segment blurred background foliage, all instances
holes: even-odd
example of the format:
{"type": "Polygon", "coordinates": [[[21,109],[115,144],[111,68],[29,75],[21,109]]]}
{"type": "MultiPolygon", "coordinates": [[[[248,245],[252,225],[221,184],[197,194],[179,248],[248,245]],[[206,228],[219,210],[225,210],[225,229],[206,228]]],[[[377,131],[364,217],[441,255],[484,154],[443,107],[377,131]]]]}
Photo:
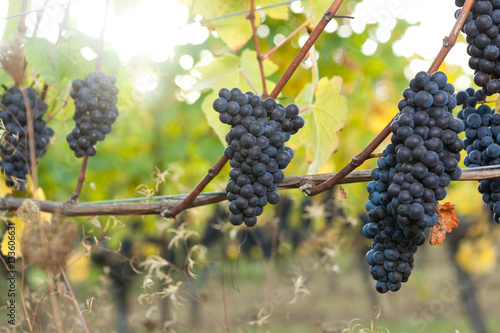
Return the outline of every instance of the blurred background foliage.
{"type": "MultiPolygon", "coordinates": [[[[215,316],[224,317],[221,297],[225,288],[231,325],[240,331],[341,332],[353,318],[362,317],[368,328],[374,304],[381,304],[382,316],[378,321],[392,332],[411,332],[470,331],[470,323],[462,316],[461,291],[446,244],[433,248],[427,245],[420,249],[410,281],[396,294],[376,295],[364,258],[369,243],[360,234],[367,195],[364,183],[343,185],[347,198],[338,195],[336,190],[311,199],[304,197],[298,190],[282,192],[282,204],[267,208],[253,231],[228,226],[225,203],[193,209],[182,213],[175,222],[154,217],[90,218],[74,219],[80,234],[68,263],[68,273],[80,300],[96,297],[92,325],[97,331],[120,331],[103,313],[112,308],[117,296],[109,287],[111,267],[123,256],[136,258],[135,264],[146,271],[148,255],[158,255],[183,267],[187,264],[186,257],[195,258],[194,272],[200,276],[184,288],[199,297],[215,316]],[[198,235],[192,237],[182,234],[186,248],[172,244],[181,224],[198,235]],[[194,244],[206,245],[208,252],[185,254],[194,244]],[[102,248],[111,252],[103,256],[102,248]]],[[[151,17],[165,8],[173,10],[165,20],[184,13],[190,21],[173,31],[152,30],[141,36],[148,43],[162,45],[175,35],[184,40],[160,60],[131,42],[132,53],[126,60],[112,41],[105,42],[102,71],[118,78],[120,115],[111,134],[97,145],[98,154],[90,159],[80,202],[160,195],[188,193],[223,153],[223,127],[216,124],[207,112],[216,93],[221,87],[251,89],[241,73],[245,74],[260,94],[262,89],[249,21],[239,15],[209,21],[200,26],[200,21],[242,11],[241,0],[187,1],[113,0],[109,17],[139,17],[145,5],[151,17]],[[188,42],[193,34],[198,36],[195,42],[188,42]]],[[[312,52],[297,70],[278,98],[285,104],[291,103],[304,89],[317,88],[321,79],[337,77],[331,91],[337,97],[327,119],[341,119],[331,130],[338,133],[338,140],[327,143],[326,132],[317,144],[332,155],[312,171],[318,173],[336,172],[366,146],[397,112],[397,103],[411,76],[417,71],[427,69],[428,60],[417,54],[403,56],[394,51],[394,46],[416,23],[400,18],[389,10],[388,0],[379,2],[380,10],[392,14],[393,25],[385,26],[381,20],[367,20],[364,29],[353,31],[357,10],[373,2],[348,0],[340,8],[339,15],[354,15],[353,19],[336,17],[317,41],[312,52]],[[381,28],[390,30],[388,37],[376,39],[381,28]]],[[[28,15],[24,44],[27,63],[26,86],[49,87],[47,96],[49,124],[56,134],[46,154],[39,163],[39,182],[48,200],[67,201],[76,186],[81,160],[74,157],[65,139],[74,126],[72,100],[68,99],[71,80],[85,76],[95,68],[99,39],[79,30],[79,18],[94,11],[72,11],[66,16],[49,10],[36,35],[28,15]],[[45,37],[44,29],[56,24],[56,38],[45,37]]],[[[498,297],[498,230],[493,228],[474,182],[454,182],[446,200],[455,204],[458,213],[470,227],[452,256],[461,268],[474,277],[485,319],[493,333],[499,324],[494,304],[498,297]]],[[[269,57],[265,64],[268,93],[282,75],[314,26],[331,2],[327,0],[309,0],[258,11],[256,17],[260,48],[264,55],[308,19],[310,24],[269,57]]],[[[179,307],[170,293],[170,306],[158,294],[149,307],[141,307],[136,298],[147,289],[147,281],[157,282],[154,275],[128,281],[129,322],[133,332],[161,330],[162,323],[173,321],[172,328],[179,332],[220,331],[210,314],[195,306],[186,293],[179,307]]],[[[306,139],[299,133],[295,142],[296,154],[286,172],[287,176],[306,175],[315,156],[305,148],[306,139]]],[[[471,73],[458,64],[444,63],[441,68],[458,87],[466,88],[471,73]]],[[[42,293],[47,290],[47,276],[41,268],[28,267],[27,284],[42,293]]],[[[228,164],[204,191],[224,191],[230,169],[228,164]]],[[[7,42],[17,34],[19,17],[6,18],[1,42],[7,42]]],[[[21,1],[9,0],[5,16],[21,12],[21,1]]],[[[63,8],[52,1],[27,1],[28,8],[36,9],[48,4],[63,8]]],[[[68,6],[94,7],[97,14],[105,1],[82,4],[76,1],[68,6]]],[[[14,83],[4,71],[0,71],[0,81],[7,88],[14,83]]],[[[259,7],[283,2],[275,0],[255,0],[259,7]]],[[[366,162],[361,169],[372,169],[376,164],[376,158],[366,162]]],[[[101,26],[96,14],[94,26],[101,26]]],[[[453,17],[453,11],[440,14],[453,17]]]]}

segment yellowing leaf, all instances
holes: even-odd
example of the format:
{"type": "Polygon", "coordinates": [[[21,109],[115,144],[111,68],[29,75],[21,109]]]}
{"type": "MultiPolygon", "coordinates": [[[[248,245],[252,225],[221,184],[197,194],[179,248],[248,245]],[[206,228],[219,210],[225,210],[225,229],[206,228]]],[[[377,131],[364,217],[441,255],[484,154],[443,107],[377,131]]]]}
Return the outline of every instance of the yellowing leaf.
{"type": "Polygon", "coordinates": [[[306,147],[307,151],[307,156],[311,163],[307,173],[313,174],[318,172],[323,165],[336,150],[339,142],[337,134],[343,127],[346,119],[347,109],[346,100],[340,93],[342,82],[341,77],[333,77],[332,79],[322,78],[319,82],[316,90],[314,93],[315,100],[312,104],[312,97],[313,85],[309,83],[297,97],[295,101],[300,108],[306,110],[300,113],[305,120],[305,127],[291,138],[290,145],[295,148],[302,146],[306,147]]]}
{"type": "Polygon", "coordinates": [[[70,281],[77,283],[85,281],[88,277],[90,269],[91,262],[89,256],[84,253],[84,251],[77,251],[73,252],[68,260],[68,267],[66,268],[66,272],[70,281]]]}
{"type": "Polygon", "coordinates": [[[4,198],[8,195],[12,193],[12,188],[8,187],[5,182],[6,181],[2,179],[0,182],[0,197],[4,198]]]}
{"type": "Polygon", "coordinates": [[[21,251],[21,247],[20,240],[24,227],[25,223],[17,217],[13,217],[8,220],[12,222],[8,227],[3,236],[2,241],[0,245],[0,249],[2,254],[7,257],[13,257],[18,258],[22,256],[21,251]]]}
{"type": "Polygon", "coordinates": [[[446,237],[446,233],[450,233],[452,230],[452,228],[457,228],[459,224],[459,219],[457,218],[457,214],[454,208],[455,206],[448,202],[443,205],[437,204],[437,209],[438,221],[436,225],[431,228],[430,239],[430,244],[432,245],[441,244],[446,237]]]}
{"type": "MultiPolygon", "coordinates": [[[[243,12],[243,2],[245,5],[245,11],[250,11],[250,0],[243,1],[239,0],[213,0],[209,1],[201,0],[186,1],[193,15],[201,15],[203,19],[210,19],[204,25],[214,29],[223,42],[231,48],[236,51],[246,44],[252,36],[251,22],[242,14],[225,17],[227,15],[243,12]]],[[[263,11],[269,16],[274,19],[287,20],[289,15],[289,6],[285,5],[266,9],[263,11]]],[[[256,8],[282,3],[282,0],[256,0],[255,3],[256,8]]],[[[255,25],[259,26],[261,20],[259,12],[255,11],[255,25]]]]}
{"type": "Polygon", "coordinates": [[[460,242],[458,250],[456,254],[456,259],[459,264],[466,272],[476,274],[483,274],[491,272],[495,269],[497,261],[497,253],[493,239],[486,237],[479,237],[481,238],[465,239],[464,241],[460,242]]]}
{"type": "MultiPolygon", "coordinates": [[[[234,50],[238,50],[252,37],[252,31],[250,22],[242,15],[237,15],[235,16],[227,17],[207,22],[205,25],[213,28],[224,43],[234,50]]],[[[192,13],[195,15],[202,15],[203,19],[210,19],[243,11],[242,1],[238,0],[213,0],[209,1],[201,0],[194,0],[193,3],[192,13]]],[[[260,16],[256,12],[256,22],[260,22],[260,16]]]]}
{"type": "MultiPolygon", "coordinates": [[[[289,7],[290,6],[286,5],[285,6],[281,6],[265,9],[264,12],[273,19],[288,20],[289,12],[289,7]]],[[[256,1],[256,6],[266,7],[267,6],[282,3],[284,2],[281,0],[259,0],[261,1],[256,1]]],[[[250,1],[248,1],[249,5],[250,1]]]]}

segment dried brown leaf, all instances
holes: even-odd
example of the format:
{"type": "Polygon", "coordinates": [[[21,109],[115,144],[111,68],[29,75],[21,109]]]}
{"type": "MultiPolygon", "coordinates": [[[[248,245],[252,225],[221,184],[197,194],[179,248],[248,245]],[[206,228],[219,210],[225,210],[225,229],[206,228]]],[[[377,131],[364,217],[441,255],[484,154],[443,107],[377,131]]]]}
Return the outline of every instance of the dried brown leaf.
{"type": "Polygon", "coordinates": [[[342,186],[339,186],[336,195],[337,193],[338,198],[343,199],[341,200],[345,200],[349,197],[348,196],[345,190],[342,186]]]}
{"type": "Polygon", "coordinates": [[[450,233],[453,228],[457,228],[459,225],[459,219],[457,218],[457,214],[455,210],[455,206],[448,202],[443,205],[437,204],[436,209],[437,207],[438,220],[437,224],[431,229],[430,238],[430,244],[433,245],[441,244],[446,237],[446,233],[450,233]]]}

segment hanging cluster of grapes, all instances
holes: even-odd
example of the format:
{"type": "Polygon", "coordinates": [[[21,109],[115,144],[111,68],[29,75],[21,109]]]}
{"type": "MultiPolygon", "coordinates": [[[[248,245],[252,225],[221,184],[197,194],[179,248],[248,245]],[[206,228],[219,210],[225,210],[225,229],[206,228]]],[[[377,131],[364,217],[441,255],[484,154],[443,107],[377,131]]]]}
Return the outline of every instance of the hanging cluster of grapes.
{"type": "Polygon", "coordinates": [[[268,203],[277,204],[280,198],[277,189],[277,184],[284,180],[284,174],[282,170],[287,167],[294,155],[293,150],[285,145],[291,136],[304,126],[304,119],[298,115],[300,110],[294,103],[286,106],[277,103],[272,97],[262,101],[260,97],[250,92],[243,93],[237,88],[230,90],[224,88],[219,91],[219,97],[213,101],[213,109],[218,112],[220,121],[232,126],[226,137],[228,145],[224,153],[229,160],[231,165],[230,178],[226,190],[230,213],[229,220],[234,225],[239,225],[244,222],[247,226],[255,226],[258,216],[262,214],[264,206],[268,203]]]}
{"type": "Polygon", "coordinates": [[[96,152],[95,144],[99,141],[104,140],[106,134],[111,132],[112,126],[119,114],[119,110],[116,106],[119,89],[115,84],[117,80],[112,76],[107,76],[101,72],[91,72],[84,80],[78,79],[73,80],[71,95],[75,105],[75,113],[73,117],[76,125],[72,131],[66,138],[70,148],[73,150],[76,157],[80,158],[84,156],[94,156],[96,152]]]}
{"type": "MultiPolygon", "coordinates": [[[[474,167],[494,165],[500,165],[500,114],[495,112],[488,104],[477,103],[485,100],[481,94],[478,95],[472,87],[467,89],[456,94],[458,104],[462,105],[462,109],[458,112],[457,117],[464,121],[466,138],[464,144],[467,154],[464,160],[464,164],[468,167],[474,167]]],[[[496,222],[500,223],[500,188],[500,180],[481,180],[478,189],[482,195],[482,199],[493,213],[493,217],[496,222]]]]}
{"type": "MultiPolygon", "coordinates": [[[[482,0],[484,1],[475,1],[472,6],[462,30],[466,35],[466,40],[468,44],[467,51],[470,57],[469,61],[469,65],[471,69],[475,70],[474,83],[483,88],[481,92],[487,96],[500,92],[500,36],[499,32],[500,24],[500,1],[482,0]]],[[[460,7],[464,5],[465,0],[455,0],[456,5],[460,7]]],[[[457,18],[461,10],[458,9],[455,15],[457,18]]]]}
{"type": "Polygon", "coordinates": [[[25,88],[22,90],[15,85],[2,95],[0,110],[0,118],[3,124],[5,131],[2,138],[0,167],[3,173],[6,177],[6,182],[7,186],[20,190],[24,189],[27,178],[27,174],[31,171],[32,162],[29,149],[28,130],[28,107],[31,112],[31,118],[33,122],[35,152],[36,160],[44,155],[51,136],[55,135],[53,129],[46,126],[46,121],[42,118],[47,109],[47,104],[41,101],[36,91],[32,88],[25,88]]]}
{"type": "Polygon", "coordinates": [[[465,130],[462,120],[453,118],[452,110],[457,104],[454,94],[454,89],[443,72],[436,72],[431,75],[425,72],[419,72],[410,82],[410,87],[403,92],[403,98],[398,105],[400,112],[390,127],[392,133],[391,142],[386,148],[372,173],[373,181],[368,184],[369,200],[365,206],[370,220],[362,229],[366,238],[373,239],[372,248],[367,254],[367,262],[371,265],[370,272],[376,281],[376,290],[382,293],[399,290],[402,282],[407,282],[413,267],[413,255],[425,240],[424,230],[435,225],[437,221],[436,203],[446,197],[446,186],[461,176],[461,170],[458,165],[463,144],[457,134],[465,130]]]}

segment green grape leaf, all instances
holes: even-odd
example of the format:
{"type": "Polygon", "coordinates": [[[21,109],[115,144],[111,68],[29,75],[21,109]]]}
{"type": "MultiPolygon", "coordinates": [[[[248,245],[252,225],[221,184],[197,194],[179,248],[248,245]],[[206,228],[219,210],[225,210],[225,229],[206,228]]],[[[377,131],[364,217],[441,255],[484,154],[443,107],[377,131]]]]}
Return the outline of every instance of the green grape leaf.
{"type": "MultiPolygon", "coordinates": [[[[32,38],[26,38],[25,43],[26,60],[29,67],[44,78],[45,81],[55,83],[56,85],[60,82],[59,61],[61,55],[58,49],[52,46],[52,45],[47,39],[34,37],[32,38]]],[[[58,85],[57,88],[61,88],[58,85]]]]}
{"type": "MultiPolygon", "coordinates": [[[[212,93],[206,96],[202,103],[202,110],[206,115],[208,123],[214,130],[225,146],[225,135],[228,129],[227,125],[221,124],[218,118],[218,113],[212,109],[213,100],[218,97],[217,92],[224,87],[230,89],[237,87],[244,92],[249,91],[255,92],[253,88],[254,86],[260,96],[262,92],[262,85],[259,67],[256,57],[256,52],[251,50],[244,50],[240,57],[230,55],[226,55],[217,58],[206,66],[199,68],[201,77],[191,89],[200,91],[212,89],[212,93]],[[250,86],[249,82],[253,83],[250,86]]],[[[268,77],[278,70],[278,66],[269,60],[265,60],[263,64],[265,73],[268,77]]],[[[267,91],[271,91],[275,86],[274,82],[266,80],[267,91]]]]}
{"type": "MultiPolygon", "coordinates": [[[[204,23],[207,27],[214,29],[224,43],[234,50],[239,50],[252,37],[252,29],[249,21],[245,19],[243,15],[237,15],[235,16],[225,17],[204,23]]],[[[215,0],[209,1],[193,0],[192,7],[192,13],[195,15],[199,14],[202,15],[203,19],[210,19],[240,12],[244,9],[240,0],[233,0],[229,1],[225,0],[215,0]]],[[[256,22],[260,22],[260,15],[256,14],[256,22]]]]}
{"type": "MultiPolygon", "coordinates": [[[[289,5],[285,5],[283,6],[279,6],[266,9],[264,11],[268,16],[274,19],[287,20],[288,20],[289,16],[289,5]]],[[[283,1],[281,0],[259,0],[261,1],[256,1],[256,6],[266,7],[266,6],[278,4],[283,3],[283,1]]]]}
{"type": "Polygon", "coordinates": [[[315,91],[312,83],[306,85],[296,98],[295,102],[302,110],[301,115],[305,120],[305,126],[297,134],[293,136],[290,142],[290,146],[296,148],[303,146],[306,148],[307,159],[311,161],[308,171],[309,174],[317,173],[323,165],[336,150],[339,144],[339,140],[337,134],[343,127],[346,119],[347,109],[346,98],[340,94],[342,83],[342,78],[335,76],[331,79],[324,77],[319,81],[315,91]],[[313,91],[314,93],[314,103],[313,100],[313,91]]]}

